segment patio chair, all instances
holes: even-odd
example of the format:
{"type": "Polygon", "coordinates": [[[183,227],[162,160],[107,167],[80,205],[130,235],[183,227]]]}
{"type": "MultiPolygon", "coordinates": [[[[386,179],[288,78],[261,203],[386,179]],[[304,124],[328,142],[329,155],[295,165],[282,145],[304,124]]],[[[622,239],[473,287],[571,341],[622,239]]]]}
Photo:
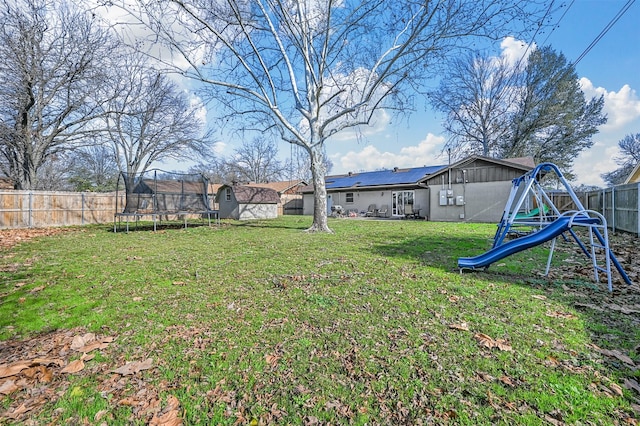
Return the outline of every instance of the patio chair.
{"type": "Polygon", "coordinates": [[[410,218],[408,217],[415,218],[415,214],[413,209],[413,205],[409,204],[405,204],[407,205],[404,205],[404,212],[405,218],[410,218]]]}
{"type": "Polygon", "coordinates": [[[367,209],[366,213],[365,214],[366,217],[372,217],[376,215],[377,210],[376,208],[376,204],[371,204],[367,209]]]}
{"type": "Polygon", "coordinates": [[[421,218],[420,213],[421,208],[420,205],[416,204],[413,207],[413,214],[415,219],[417,219],[421,218]]]}
{"type": "Polygon", "coordinates": [[[388,211],[388,205],[382,205],[380,209],[378,209],[377,214],[378,217],[387,217],[388,211]]]}

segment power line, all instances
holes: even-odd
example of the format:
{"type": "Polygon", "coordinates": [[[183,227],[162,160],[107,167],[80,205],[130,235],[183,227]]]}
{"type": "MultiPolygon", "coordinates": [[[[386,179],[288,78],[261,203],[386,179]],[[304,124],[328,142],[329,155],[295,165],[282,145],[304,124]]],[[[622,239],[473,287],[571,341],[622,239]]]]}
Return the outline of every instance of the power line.
{"type": "Polygon", "coordinates": [[[626,4],[622,8],[614,17],[605,27],[600,33],[589,45],[575,61],[573,64],[574,66],[578,64],[590,51],[604,36],[615,24],[628,10],[633,4],[636,0],[628,0],[626,4]]]}
{"type": "Polygon", "coordinates": [[[543,47],[555,29],[559,28],[561,22],[573,5],[575,1],[576,0],[572,0],[571,2],[566,8],[562,15],[557,22],[549,32],[546,37],[542,44],[543,47]]]}

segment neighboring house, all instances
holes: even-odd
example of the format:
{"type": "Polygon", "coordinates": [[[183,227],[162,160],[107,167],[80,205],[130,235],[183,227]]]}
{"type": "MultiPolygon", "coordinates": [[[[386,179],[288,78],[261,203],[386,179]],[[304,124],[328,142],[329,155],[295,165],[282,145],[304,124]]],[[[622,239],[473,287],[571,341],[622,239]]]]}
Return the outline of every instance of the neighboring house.
{"type": "Polygon", "coordinates": [[[278,214],[278,205],[280,198],[274,189],[243,185],[222,185],[217,192],[216,198],[219,208],[219,213],[221,218],[225,218],[241,220],[262,219],[268,219],[277,218],[278,214]]]}
{"type": "MultiPolygon", "coordinates": [[[[513,179],[521,176],[535,166],[532,158],[522,158],[502,160],[479,156],[472,156],[448,166],[444,165],[399,169],[331,176],[325,178],[328,197],[328,212],[331,213],[332,207],[341,206],[343,211],[363,216],[404,217],[418,217],[434,221],[458,221],[495,222],[499,221],[511,189],[513,179]]],[[[313,187],[307,187],[302,190],[304,197],[304,214],[313,215],[313,187]]]]}
{"type": "Polygon", "coordinates": [[[640,161],[633,169],[631,173],[629,175],[624,182],[624,184],[635,183],[640,183],[640,161]]]}
{"type": "Polygon", "coordinates": [[[12,179],[8,178],[0,178],[0,190],[13,190],[14,188],[14,183],[12,179]]]}
{"type": "Polygon", "coordinates": [[[280,198],[278,205],[278,215],[299,215],[303,214],[303,195],[298,191],[302,188],[307,186],[306,182],[302,180],[291,180],[286,181],[263,183],[248,183],[245,185],[254,187],[269,188],[275,190],[278,194],[280,198]]]}

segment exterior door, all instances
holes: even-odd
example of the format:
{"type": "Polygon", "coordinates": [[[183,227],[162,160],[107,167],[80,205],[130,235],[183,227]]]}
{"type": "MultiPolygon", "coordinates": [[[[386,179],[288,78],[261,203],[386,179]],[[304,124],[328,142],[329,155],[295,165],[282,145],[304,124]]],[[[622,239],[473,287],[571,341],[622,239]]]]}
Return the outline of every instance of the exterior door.
{"type": "Polygon", "coordinates": [[[392,194],[392,216],[404,216],[405,212],[405,205],[410,204],[414,204],[414,191],[393,191],[392,194]]]}

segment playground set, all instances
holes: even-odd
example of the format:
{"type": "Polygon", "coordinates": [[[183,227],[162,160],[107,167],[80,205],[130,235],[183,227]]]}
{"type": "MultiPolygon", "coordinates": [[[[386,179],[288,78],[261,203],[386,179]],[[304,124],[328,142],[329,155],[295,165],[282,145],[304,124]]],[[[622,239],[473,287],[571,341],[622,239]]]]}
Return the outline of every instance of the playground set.
{"type": "Polygon", "coordinates": [[[543,163],[513,181],[512,188],[494,238],[493,246],[489,251],[474,257],[458,258],[458,264],[461,274],[464,269],[485,269],[495,262],[513,254],[550,241],[551,247],[546,266],[545,275],[549,272],[557,238],[561,236],[566,240],[573,238],[583,252],[591,261],[596,282],[598,282],[601,273],[606,275],[609,291],[612,291],[611,269],[613,264],[624,281],[628,284],[632,284],[628,276],[610,248],[609,244],[607,223],[605,217],[596,211],[585,209],[577,196],[556,165],[551,163],[543,163]],[[551,173],[555,174],[555,177],[569,195],[577,208],[577,210],[561,213],[544,190],[540,180],[551,173]],[[588,243],[583,242],[572,228],[576,226],[586,227],[588,231],[588,243]],[[516,238],[507,240],[508,235],[516,238]]]}

